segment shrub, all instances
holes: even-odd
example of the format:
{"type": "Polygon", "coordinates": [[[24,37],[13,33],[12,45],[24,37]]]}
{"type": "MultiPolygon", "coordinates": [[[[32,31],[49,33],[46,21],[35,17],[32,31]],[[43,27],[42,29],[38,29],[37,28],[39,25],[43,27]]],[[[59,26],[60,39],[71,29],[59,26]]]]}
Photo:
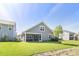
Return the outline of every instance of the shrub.
{"type": "Polygon", "coordinates": [[[48,41],[51,41],[58,42],[59,38],[55,37],[53,38],[52,38],[48,41]]]}
{"type": "Polygon", "coordinates": [[[14,42],[21,42],[21,40],[17,38],[14,38],[14,42]]]}
{"type": "Polygon", "coordinates": [[[57,42],[61,44],[62,43],[62,39],[57,38],[59,37],[56,37],[52,38],[48,41],[57,42]]]}
{"type": "Polygon", "coordinates": [[[61,44],[62,43],[62,39],[59,39],[58,42],[59,43],[61,44]]]}
{"type": "Polygon", "coordinates": [[[0,41],[3,42],[19,42],[22,41],[16,38],[10,38],[7,36],[3,36],[5,37],[2,37],[0,41]]]}
{"type": "Polygon", "coordinates": [[[5,36],[1,38],[2,43],[3,42],[7,42],[8,41],[8,37],[6,36],[5,36]]]}

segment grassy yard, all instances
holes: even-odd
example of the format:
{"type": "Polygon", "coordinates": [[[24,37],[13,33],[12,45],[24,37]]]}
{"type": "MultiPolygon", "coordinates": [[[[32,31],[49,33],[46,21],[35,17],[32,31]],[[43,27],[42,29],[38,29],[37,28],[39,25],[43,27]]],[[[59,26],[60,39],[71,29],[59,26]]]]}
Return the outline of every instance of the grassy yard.
{"type": "Polygon", "coordinates": [[[44,42],[45,43],[37,43],[33,42],[35,43],[31,42],[0,42],[0,56],[27,56],[32,55],[38,53],[44,52],[52,50],[56,50],[68,48],[77,47],[79,45],[79,41],[63,41],[63,43],[61,44],[49,42],[48,43],[44,42]]]}

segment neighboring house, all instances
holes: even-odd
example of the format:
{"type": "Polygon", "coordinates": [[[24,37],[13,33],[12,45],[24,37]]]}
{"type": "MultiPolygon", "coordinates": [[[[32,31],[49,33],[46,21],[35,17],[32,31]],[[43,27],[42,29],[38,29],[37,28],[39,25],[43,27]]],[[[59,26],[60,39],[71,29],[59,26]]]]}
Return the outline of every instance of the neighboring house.
{"type": "Polygon", "coordinates": [[[79,32],[77,33],[76,34],[77,40],[79,40],[79,32]]]}
{"type": "Polygon", "coordinates": [[[18,35],[18,38],[22,40],[21,41],[27,42],[25,41],[46,41],[52,38],[53,36],[53,32],[52,34],[53,31],[44,23],[42,22],[37,25],[31,28],[30,29],[23,32],[21,33],[23,34],[18,35]]]}
{"type": "Polygon", "coordinates": [[[62,35],[64,41],[65,40],[73,40],[77,39],[75,34],[77,33],[75,33],[70,31],[64,30],[63,31],[63,37],[62,35]]]}
{"type": "Polygon", "coordinates": [[[16,23],[12,21],[0,20],[0,40],[6,36],[9,40],[14,40],[15,37],[16,39],[16,23]]]}

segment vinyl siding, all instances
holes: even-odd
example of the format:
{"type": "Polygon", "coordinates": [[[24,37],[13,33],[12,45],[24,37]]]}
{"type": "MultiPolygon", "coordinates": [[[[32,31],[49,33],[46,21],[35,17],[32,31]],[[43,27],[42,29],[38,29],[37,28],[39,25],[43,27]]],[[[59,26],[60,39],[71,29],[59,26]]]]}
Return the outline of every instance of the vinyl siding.
{"type": "Polygon", "coordinates": [[[16,25],[4,24],[0,24],[1,27],[0,32],[0,38],[4,37],[5,35],[8,36],[9,39],[12,39],[16,37],[16,25]],[[10,27],[13,29],[9,30],[9,28],[10,27]]]}

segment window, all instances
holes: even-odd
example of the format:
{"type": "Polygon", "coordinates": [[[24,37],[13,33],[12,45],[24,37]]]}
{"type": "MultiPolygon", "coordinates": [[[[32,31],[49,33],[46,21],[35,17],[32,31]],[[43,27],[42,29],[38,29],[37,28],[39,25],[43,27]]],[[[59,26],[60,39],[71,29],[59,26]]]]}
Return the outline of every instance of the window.
{"type": "Polygon", "coordinates": [[[11,26],[10,28],[9,26],[9,30],[12,30],[11,26]]]}
{"type": "Polygon", "coordinates": [[[29,35],[28,34],[27,39],[31,39],[32,37],[33,36],[29,35]]]}
{"type": "Polygon", "coordinates": [[[49,35],[48,38],[52,38],[52,35],[49,35]]]}
{"type": "Polygon", "coordinates": [[[29,36],[29,40],[30,39],[33,37],[29,36]]]}
{"type": "Polygon", "coordinates": [[[45,27],[43,26],[41,26],[40,29],[41,31],[45,31],[45,27]]]}

